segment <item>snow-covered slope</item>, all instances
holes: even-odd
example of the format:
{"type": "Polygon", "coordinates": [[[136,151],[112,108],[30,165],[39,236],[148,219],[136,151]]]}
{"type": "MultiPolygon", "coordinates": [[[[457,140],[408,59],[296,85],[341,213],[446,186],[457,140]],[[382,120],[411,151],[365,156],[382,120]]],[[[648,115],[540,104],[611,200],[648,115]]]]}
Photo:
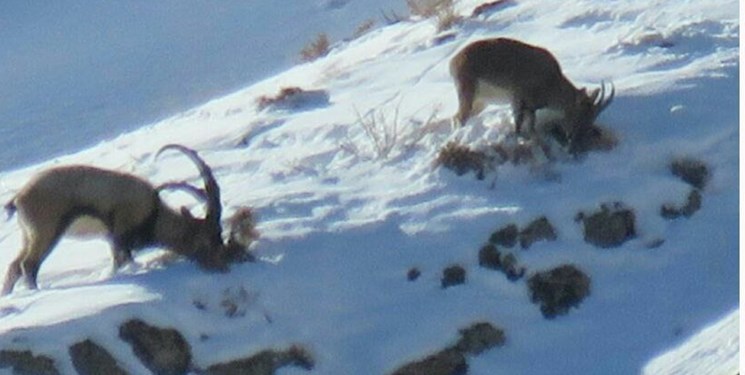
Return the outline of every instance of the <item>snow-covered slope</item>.
{"type": "MultiPolygon", "coordinates": [[[[251,205],[259,212],[261,239],[253,246],[260,262],[235,266],[230,274],[206,274],[187,262],[158,266],[157,252],[144,252],[134,266],[112,276],[106,242],[65,240],[42,266],[39,291],[19,291],[0,300],[0,347],[49,355],[66,374],[74,371],[63,347],[89,337],[104,347],[131,373],[148,373],[127,344],[118,340],[118,326],[133,315],[155,325],[178,328],[192,346],[194,364],[201,368],[271,348],[300,344],[313,354],[317,374],[385,374],[453,344],[461,328],[484,320],[505,330],[506,345],[469,359],[469,374],[575,374],[692,373],[733,374],[737,371],[737,330],[695,336],[695,347],[712,346],[710,362],[688,366],[686,354],[669,354],[647,363],[719,319],[728,327],[738,326],[738,81],[739,25],[736,1],[683,2],[670,0],[607,2],[568,0],[555,10],[539,0],[513,1],[438,35],[434,21],[404,22],[380,29],[337,47],[328,57],[289,70],[272,78],[159,123],[116,138],[79,153],[2,175],[5,201],[36,171],[59,163],[85,163],[132,172],[158,182],[195,176],[195,171],[182,158],[164,157],[154,162],[152,153],[166,143],[178,142],[196,148],[214,169],[221,185],[226,216],[240,206],[251,205]],[[493,106],[470,126],[453,132],[448,123],[458,104],[447,67],[449,58],[467,42],[490,36],[509,36],[551,48],[572,81],[589,86],[613,80],[618,96],[599,121],[619,136],[617,148],[580,159],[536,166],[503,164],[481,181],[470,175],[460,177],[433,164],[440,149],[451,140],[477,145],[502,139],[511,129],[507,107],[493,106]],[[544,215],[555,227],[559,239],[512,252],[530,274],[571,262],[591,277],[591,295],[567,315],[547,320],[530,300],[525,281],[512,282],[499,273],[478,266],[478,252],[494,230],[513,223],[521,227],[544,215]],[[599,249],[585,242],[575,215],[617,201],[635,210],[637,237],[617,248],[599,249]],[[684,156],[703,161],[711,171],[700,212],[672,221],[659,216],[662,204],[684,202],[691,188],[668,171],[671,161],[684,156]],[[329,92],[328,102],[320,94],[294,108],[257,110],[256,100],[292,86],[329,92]],[[468,271],[465,284],[443,289],[440,280],[443,269],[456,263],[468,271]],[[233,300],[241,314],[227,314],[222,301],[233,300]],[[416,267],[422,274],[416,281],[407,281],[407,272],[416,267]]],[[[2,225],[0,264],[9,264],[21,243],[17,222],[13,220],[2,225]]],[[[463,0],[457,7],[466,16],[480,1],[463,0]]],[[[175,204],[197,205],[181,196],[167,196],[175,204]]],[[[296,368],[282,373],[305,373],[296,368]]]]}

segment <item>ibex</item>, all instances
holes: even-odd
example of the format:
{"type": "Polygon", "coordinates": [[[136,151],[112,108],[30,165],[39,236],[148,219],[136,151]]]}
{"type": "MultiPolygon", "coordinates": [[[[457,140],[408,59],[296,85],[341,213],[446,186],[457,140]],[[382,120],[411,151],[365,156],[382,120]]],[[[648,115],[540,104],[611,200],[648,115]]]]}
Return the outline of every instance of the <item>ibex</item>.
{"type": "Polygon", "coordinates": [[[220,190],[210,168],[192,149],[174,144],[162,147],[157,155],[165,150],[172,149],[180,151],[190,158],[197,166],[204,184],[203,190],[183,182],[172,182],[155,187],[145,180],[129,174],[83,165],[55,167],[40,173],[18,192],[6,206],[10,218],[17,210],[23,234],[23,246],[18,256],[9,266],[1,295],[9,294],[22,275],[30,289],[37,289],[37,277],[41,264],[73,222],[84,217],[92,217],[103,223],[112,246],[115,270],[133,259],[131,251],[149,246],[160,245],[199,263],[203,268],[211,270],[224,270],[229,262],[237,258],[237,248],[224,244],[222,237],[220,190]],[[193,217],[186,208],[176,211],[167,206],[159,196],[159,192],[164,189],[184,189],[206,201],[206,213],[204,218],[193,217]]]}
{"type": "Polygon", "coordinates": [[[606,97],[605,84],[589,93],[585,88],[577,89],[563,74],[557,60],[548,50],[508,38],[497,38],[478,41],[470,44],[457,53],[450,62],[450,71],[455,81],[459,102],[459,109],[454,121],[463,127],[472,116],[478,115],[489,102],[508,101],[511,105],[517,135],[535,136],[536,130],[536,111],[542,109],[558,112],[563,119],[560,124],[571,149],[571,143],[592,124],[597,117],[612,101],[615,91],[612,85],[610,93],[606,97]],[[527,134],[523,134],[522,128],[526,124],[528,129],[527,134]]]}

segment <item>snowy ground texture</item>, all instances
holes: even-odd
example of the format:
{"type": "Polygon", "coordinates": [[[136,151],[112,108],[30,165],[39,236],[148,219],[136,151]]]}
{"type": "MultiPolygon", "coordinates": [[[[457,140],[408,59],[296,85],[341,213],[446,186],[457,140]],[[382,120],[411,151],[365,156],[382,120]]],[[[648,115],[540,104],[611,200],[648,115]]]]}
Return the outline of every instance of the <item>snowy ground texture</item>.
{"type": "MultiPolygon", "coordinates": [[[[261,239],[252,247],[260,261],[236,266],[229,274],[206,274],[187,262],[158,266],[157,251],[142,252],[135,265],[112,275],[109,247],[104,241],[64,240],[41,268],[39,291],[20,290],[0,300],[0,347],[50,355],[65,373],[75,372],[63,347],[88,338],[107,348],[130,373],[148,373],[118,336],[116,327],[131,317],[180,330],[192,346],[195,366],[203,368],[266,349],[302,345],[315,357],[315,374],[385,374],[453,344],[460,330],[475,322],[488,322],[505,330],[506,344],[469,360],[468,374],[736,374],[738,370],[738,180],[738,4],[735,0],[685,2],[669,0],[599,1],[568,0],[551,9],[541,0],[515,0],[442,33],[432,20],[408,21],[377,29],[353,41],[337,45],[329,56],[294,68],[258,84],[156,124],[116,138],[79,153],[2,175],[2,200],[9,199],[33,173],[55,164],[84,163],[135,173],[156,183],[195,176],[194,168],[180,156],[153,160],[154,150],[175,141],[197,149],[213,168],[221,185],[226,218],[239,206],[251,205],[259,212],[261,239]],[[479,181],[472,175],[458,176],[433,164],[441,147],[451,140],[476,145],[501,139],[512,130],[508,107],[492,106],[468,127],[453,132],[448,124],[458,105],[448,67],[449,58],[469,41],[505,35],[550,48],[574,83],[595,87],[601,80],[614,81],[618,96],[598,121],[618,134],[619,144],[613,151],[543,165],[502,165],[479,181]],[[558,239],[513,252],[530,274],[570,263],[591,276],[591,295],[568,314],[547,321],[530,299],[525,281],[511,282],[501,273],[478,267],[478,251],[494,230],[513,222],[521,227],[543,215],[555,226],[558,239]],[[614,249],[599,249],[585,242],[575,214],[620,201],[636,213],[637,237],[614,249]],[[702,160],[712,175],[703,192],[703,208],[689,218],[670,220],[660,217],[661,204],[684,202],[690,187],[668,171],[670,162],[682,156],[702,160]],[[256,100],[292,86],[328,92],[282,108],[257,109],[256,100]],[[468,271],[465,284],[442,289],[441,270],[456,263],[468,271]],[[221,301],[233,299],[240,313],[227,315],[221,301]],[[407,281],[407,272],[415,266],[422,274],[416,281],[407,281]]],[[[16,219],[2,224],[0,264],[9,264],[21,242],[16,219]]],[[[468,16],[480,1],[457,2],[457,11],[468,16]]],[[[176,194],[169,201],[188,204],[198,214],[200,206],[176,194]]],[[[281,374],[300,374],[306,371],[288,367],[281,374]]]]}

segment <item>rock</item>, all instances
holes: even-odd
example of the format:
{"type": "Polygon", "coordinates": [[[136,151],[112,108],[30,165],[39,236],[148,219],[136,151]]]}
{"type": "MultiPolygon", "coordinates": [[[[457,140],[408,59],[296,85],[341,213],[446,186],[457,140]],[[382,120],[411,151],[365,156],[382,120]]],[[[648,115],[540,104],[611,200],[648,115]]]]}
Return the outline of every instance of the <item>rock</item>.
{"type": "Polygon", "coordinates": [[[550,223],[548,219],[544,216],[533,221],[524,229],[520,232],[519,237],[520,244],[523,249],[527,249],[534,243],[540,241],[551,241],[556,240],[557,236],[553,227],[550,223]]]}
{"type": "Polygon", "coordinates": [[[710,178],[709,168],[702,162],[698,160],[689,158],[682,158],[673,161],[670,166],[671,173],[680,178],[685,182],[702,191],[710,178]]]}
{"type": "Polygon", "coordinates": [[[392,373],[392,375],[463,375],[467,374],[468,366],[465,356],[455,349],[447,349],[429,356],[422,360],[405,365],[392,373]]]}
{"type": "Polygon", "coordinates": [[[51,358],[41,355],[34,356],[31,351],[22,351],[0,350],[0,369],[10,367],[15,375],[60,375],[51,358]]]}
{"type": "Polygon", "coordinates": [[[485,322],[476,323],[467,328],[460,330],[461,338],[455,346],[456,350],[464,354],[479,355],[485,351],[496,347],[503,346],[506,340],[503,330],[495,327],[490,323],[485,322]]]}
{"type": "Polygon", "coordinates": [[[513,224],[509,224],[495,232],[490,236],[489,241],[490,243],[510,248],[514,247],[517,242],[519,231],[517,225],[513,224]]]}
{"type": "Polygon", "coordinates": [[[138,319],[132,319],[120,326],[119,335],[121,339],[131,345],[134,353],[147,368],[157,375],[176,375],[185,374],[191,369],[191,347],[181,334],[176,329],[153,327],[138,319]]]}
{"type": "Polygon", "coordinates": [[[407,275],[407,279],[410,281],[415,281],[421,276],[421,272],[419,269],[415,268],[411,268],[408,272],[407,275]]]}
{"type": "Polygon", "coordinates": [[[479,252],[479,265],[484,268],[503,272],[510,281],[516,281],[523,277],[525,273],[525,267],[520,267],[514,254],[508,254],[503,257],[494,244],[488,244],[483,246],[479,252]]]}
{"type": "Polygon", "coordinates": [[[69,348],[69,353],[74,367],[79,375],[95,375],[99,374],[116,375],[127,375],[128,373],[120,368],[112,355],[104,349],[90,340],[86,340],[75,344],[69,348]]]}
{"type": "Polygon", "coordinates": [[[441,281],[443,289],[453,286],[464,284],[466,279],[466,270],[462,266],[458,265],[453,265],[443,270],[443,276],[441,281]]]}
{"type": "Polygon", "coordinates": [[[460,338],[457,343],[425,358],[405,365],[395,371],[390,375],[465,375],[468,371],[467,355],[477,356],[485,351],[496,347],[503,346],[506,340],[503,330],[495,327],[489,322],[479,322],[460,330],[460,338]]]}
{"type": "Polygon", "coordinates": [[[662,206],[660,212],[661,216],[667,219],[675,219],[682,216],[688,218],[690,217],[701,208],[702,202],[702,196],[699,190],[694,188],[688,195],[686,204],[681,207],[677,207],[672,204],[667,203],[662,206]]]}
{"type": "Polygon", "coordinates": [[[590,278],[583,272],[572,265],[564,265],[548,271],[538,273],[530,277],[528,281],[528,286],[532,302],[540,305],[540,309],[544,317],[551,320],[559,315],[564,315],[568,313],[571,307],[578,307],[581,302],[589,295],[590,289],[590,278]]]}
{"type": "Polygon", "coordinates": [[[214,365],[205,370],[203,374],[210,375],[273,375],[279,369],[288,366],[293,366],[308,370],[312,370],[315,364],[313,359],[305,349],[299,346],[294,346],[285,351],[265,350],[248,358],[232,361],[228,363],[214,365]]]}
{"type": "Polygon", "coordinates": [[[501,254],[497,248],[492,244],[487,244],[482,247],[479,252],[478,257],[478,262],[481,267],[493,270],[502,270],[501,258],[501,254]]]}
{"type": "Polygon", "coordinates": [[[515,255],[510,253],[506,255],[502,258],[502,270],[510,281],[516,281],[520,279],[524,276],[526,271],[525,267],[519,266],[515,255]]]}
{"type": "Polygon", "coordinates": [[[611,207],[608,205],[601,205],[601,210],[588,216],[582,212],[577,215],[577,219],[582,221],[584,225],[584,237],[585,241],[595,246],[603,248],[608,248],[621,246],[626,241],[636,236],[635,223],[635,216],[634,212],[626,208],[621,203],[616,203],[611,207]]]}

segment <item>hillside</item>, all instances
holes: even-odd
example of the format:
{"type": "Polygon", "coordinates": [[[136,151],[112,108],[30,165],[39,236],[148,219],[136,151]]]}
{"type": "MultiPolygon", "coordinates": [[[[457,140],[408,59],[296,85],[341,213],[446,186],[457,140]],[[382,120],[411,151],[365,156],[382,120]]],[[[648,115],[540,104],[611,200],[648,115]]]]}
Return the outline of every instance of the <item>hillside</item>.
{"type": "MultiPolygon", "coordinates": [[[[669,0],[612,2],[568,1],[549,11],[541,0],[508,1],[477,17],[468,17],[480,1],[458,1],[457,12],[466,18],[450,30],[439,31],[433,19],[405,21],[372,31],[352,41],[337,44],[327,56],[155,124],[119,136],[86,150],[2,175],[4,203],[36,172],[52,165],[74,163],[90,164],[133,173],[156,183],[196,177],[196,170],[183,158],[168,154],[154,161],[154,153],[166,143],[182,143],[197,150],[213,168],[221,187],[225,218],[244,205],[258,212],[260,239],[251,246],[258,261],[235,265],[228,274],[205,273],[189,262],[166,260],[161,249],[140,252],[134,265],[112,274],[110,252],[105,241],[65,239],[43,264],[38,291],[19,290],[0,301],[0,363],[26,350],[49,359],[61,373],[76,373],[66,347],[89,340],[109,352],[123,371],[137,375],[151,372],[131,344],[134,327],[151,326],[178,330],[153,335],[188,344],[187,370],[194,372],[275,349],[275,363],[289,364],[277,374],[388,374],[436,353],[445,353],[455,374],[467,366],[467,374],[737,374],[739,330],[715,328],[738,326],[739,167],[738,88],[739,21],[736,1],[681,2],[669,0]],[[476,149],[508,141],[513,127],[507,106],[492,106],[466,127],[453,131],[449,125],[458,103],[447,65],[453,54],[469,42],[492,36],[508,36],[550,48],[573,83],[594,88],[602,81],[613,82],[617,97],[597,121],[619,140],[613,149],[550,162],[498,163],[485,170],[482,180],[473,172],[459,176],[434,162],[450,141],[476,149]],[[531,299],[528,286],[535,275],[569,264],[589,279],[589,294],[566,313],[548,317],[531,299]],[[632,218],[632,230],[615,245],[601,248],[585,240],[589,218],[605,208],[632,218]],[[494,233],[511,226],[524,233],[547,221],[554,232],[522,245],[504,245],[494,233]],[[684,159],[705,167],[701,184],[680,177],[673,166],[684,159]],[[684,207],[698,193],[701,208],[675,218],[661,216],[662,207],[684,207]],[[492,241],[502,256],[498,271],[484,265],[482,251],[492,241]],[[303,90],[266,106],[257,105],[294,86],[303,90]],[[518,274],[510,278],[507,255],[518,274]]],[[[22,240],[15,218],[0,228],[0,265],[11,263],[22,240]]],[[[172,205],[186,205],[199,215],[202,207],[186,195],[165,195],[172,205]]]]}

